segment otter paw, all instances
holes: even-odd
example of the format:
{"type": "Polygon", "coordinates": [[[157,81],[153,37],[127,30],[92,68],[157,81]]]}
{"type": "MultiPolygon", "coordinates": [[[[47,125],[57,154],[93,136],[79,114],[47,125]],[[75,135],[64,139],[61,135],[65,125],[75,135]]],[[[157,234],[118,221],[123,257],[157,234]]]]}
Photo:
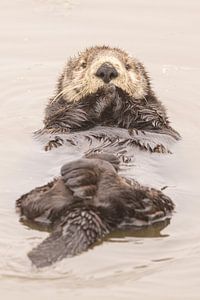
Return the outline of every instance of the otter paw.
{"type": "Polygon", "coordinates": [[[57,148],[63,145],[64,141],[63,139],[57,136],[53,139],[55,140],[50,140],[45,146],[44,150],[47,151],[49,151],[53,149],[53,148],[57,148]]]}
{"type": "Polygon", "coordinates": [[[105,93],[109,95],[112,95],[116,93],[116,86],[114,84],[110,84],[104,87],[104,89],[105,93]]]}

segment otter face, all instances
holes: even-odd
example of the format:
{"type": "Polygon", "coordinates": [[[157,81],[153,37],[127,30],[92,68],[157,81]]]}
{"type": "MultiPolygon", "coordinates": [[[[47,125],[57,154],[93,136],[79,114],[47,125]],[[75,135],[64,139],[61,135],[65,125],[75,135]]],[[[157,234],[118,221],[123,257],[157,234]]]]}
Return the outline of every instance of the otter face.
{"type": "Polygon", "coordinates": [[[113,84],[117,87],[124,91],[135,99],[140,99],[146,96],[149,85],[149,80],[143,65],[123,51],[117,48],[112,48],[104,46],[100,47],[96,47],[90,48],[85,51],[80,53],[78,57],[72,58],[68,61],[61,78],[61,83],[59,93],[59,95],[62,94],[63,98],[67,101],[75,102],[88,95],[97,92],[97,90],[109,84],[113,84]]]}

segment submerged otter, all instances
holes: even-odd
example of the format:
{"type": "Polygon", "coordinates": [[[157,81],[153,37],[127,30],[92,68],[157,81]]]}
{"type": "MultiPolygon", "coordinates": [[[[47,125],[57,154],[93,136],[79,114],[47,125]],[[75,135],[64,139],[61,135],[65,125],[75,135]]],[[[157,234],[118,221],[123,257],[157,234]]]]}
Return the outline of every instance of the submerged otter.
{"type": "Polygon", "coordinates": [[[119,165],[119,160],[113,155],[102,154],[95,155],[65,164],[61,169],[61,176],[53,181],[43,186],[36,188],[23,196],[16,201],[16,206],[19,211],[22,218],[29,222],[38,223],[42,226],[47,224],[51,225],[52,233],[40,244],[28,253],[28,256],[34,265],[38,267],[44,267],[49,265],[66,257],[73,256],[78,254],[86,250],[114,230],[135,226],[147,226],[159,221],[164,218],[170,218],[170,213],[174,210],[174,205],[171,199],[158,190],[142,186],[134,180],[130,181],[118,175],[119,165]]]}
{"type": "MultiPolygon", "coordinates": [[[[152,90],[149,77],[143,65],[123,51],[118,48],[114,48],[103,46],[98,46],[87,49],[76,57],[70,59],[59,78],[56,96],[50,100],[46,108],[44,123],[44,128],[37,133],[43,133],[50,134],[51,138],[44,149],[49,150],[53,147],[61,146],[64,142],[61,134],[67,134],[90,129],[98,125],[109,127],[114,129],[117,138],[117,132],[116,127],[120,133],[120,128],[128,129],[129,140],[140,146],[144,145],[143,141],[145,132],[148,133],[160,134],[167,135],[176,140],[181,137],[175,130],[171,128],[164,106],[157,98],[152,90]]],[[[157,139],[155,144],[151,150],[159,151],[163,150],[157,139]]],[[[102,138],[100,129],[92,135],[102,138]]],[[[109,138],[109,129],[107,134],[103,135],[103,139],[109,138]]],[[[149,135],[153,140],[153,135],[149,135]]]]}

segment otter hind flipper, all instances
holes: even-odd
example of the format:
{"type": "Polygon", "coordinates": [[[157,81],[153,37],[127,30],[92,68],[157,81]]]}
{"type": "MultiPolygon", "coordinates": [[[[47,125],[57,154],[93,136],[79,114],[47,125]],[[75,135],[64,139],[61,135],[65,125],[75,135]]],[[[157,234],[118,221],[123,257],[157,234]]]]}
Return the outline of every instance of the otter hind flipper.
{"type": "Polygon", "coordinates": [[[54,185],[54,181],[53,181],[49,183],[39,187],[34,188],[34,189],[27,193],[23,195],[18,199],[16,201],[16,209],[18,213],[19,213],[21,217],[26,217],[29,219],[34,219],[34,218],[39,216],[40,214],[44,212],[44,201],[40,200],[43,199],[44,194],[48,192],[53,186],[54,185]]]}
{"type": "Polygon", "coordinates": [[[174,211],[175,205],[171,199],[171,198],[164,194],[160,191],[153,188],[148,188],[140,186],[140,188],[135,190],[137,199],[139,200],[138,205],[138,206],[135,210],[135,215],[136,219],[138,219],[143,220],[148,222],[148,224],[152,224],[161,220],[167,219],[172,217],[171,216],[172,212],[174,211]]]}
{"type": "Polygon", "coordinates": [[[58,178],[47,184],[36,188],[25,194],[20,197],[16,202],[16,209],[19,213],[22,221],[26,221],[27,220],[33,222],[44,224],[54,222],[71,202],[73,198],[71,191],[67,189],[62,179],[58,178]]]}
{"type": "Polygon", "coordinates": [[[45,239],[42,243],[28,253],[29,258],[36,267],[40,268],[48,266],[67,257],[71,257],[79,254],[87,250],[99,240],[109,233],[109,230],[97,213],[93,210],[88,209],[84,208],[75,208],[68,213],[64,218],[64,219],[50,235],[49,237],[45,239]]]}
{"type": "Polygon", "coordinates": [[[73,196],[83,199],[92,199],[96,195],[98,188],[98,183],[105,171],[113,172],[116,173],[118,169],[119,162],[117,158],[113,155],[107,154],[102,154],[100,155],[94,155],[88,158],[81,159],[73,162],[68,163],[62,166],[61,171],[62,179],[68,189],[73,192],[73,196]]]}
{"type": "Polygon", "coordinates": [[[92,198],[95,194],[97,189],[97,175],[95,171],[93,163],[90,160],[86,159],[80,159],[80,160],[73,162],[68,163],[62,166],[61,170],[61,174],[63,182],[65,183],[66,187],[72,191],[74,197],[78,197],[82,199],[92,198]]]}

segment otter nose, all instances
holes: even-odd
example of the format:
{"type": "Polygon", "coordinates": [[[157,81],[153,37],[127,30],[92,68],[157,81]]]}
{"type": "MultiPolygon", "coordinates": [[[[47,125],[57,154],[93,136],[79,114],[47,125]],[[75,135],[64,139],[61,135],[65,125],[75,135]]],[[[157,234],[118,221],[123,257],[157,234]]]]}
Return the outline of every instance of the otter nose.
{"type": "Polygon", "coordinates": [[[105,83],[109,83],[112,79],[117,77],[118,76],[118,72],[117,71],[111,64],[105,63],[101,65],[98,69],[95,75],[103,80],[105,83]]]}

